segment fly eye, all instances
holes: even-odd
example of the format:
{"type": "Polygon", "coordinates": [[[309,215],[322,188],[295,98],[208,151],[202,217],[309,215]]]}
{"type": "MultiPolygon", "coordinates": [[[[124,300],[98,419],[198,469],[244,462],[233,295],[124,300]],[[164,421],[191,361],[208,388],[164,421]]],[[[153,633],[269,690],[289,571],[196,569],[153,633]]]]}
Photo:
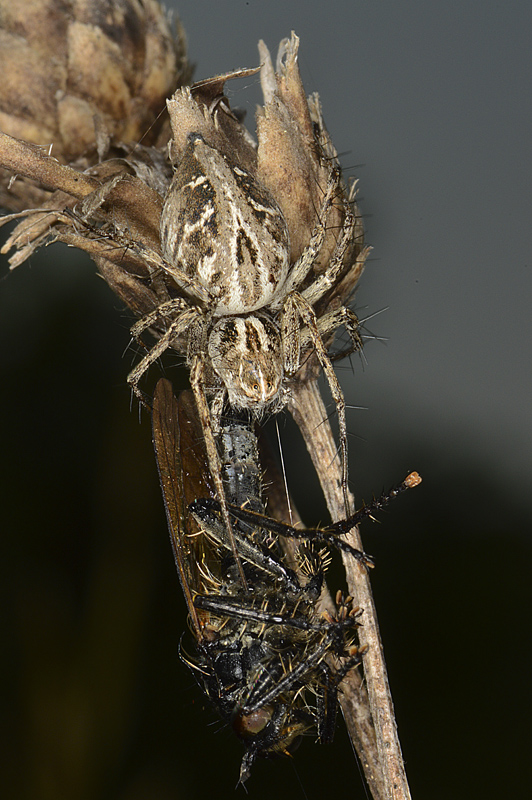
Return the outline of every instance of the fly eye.
{"type": "Polygon", "coordinates": [[[273,711],[272,706],[265,706],[249,714],[237,714],[233,720],[232,725],[238,736],[242,738],[251,737],[262,732],[271,720],[273,711]]]}

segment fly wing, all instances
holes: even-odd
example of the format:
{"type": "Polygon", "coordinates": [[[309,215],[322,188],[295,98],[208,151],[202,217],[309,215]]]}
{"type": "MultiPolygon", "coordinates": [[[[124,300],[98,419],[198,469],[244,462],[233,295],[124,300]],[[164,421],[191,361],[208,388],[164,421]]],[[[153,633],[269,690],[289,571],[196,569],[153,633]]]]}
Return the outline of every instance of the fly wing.
{"type": "Polygon", "coordinates": [[[202,637],[202,626],[193,602],[195,595],[204,593],[207,569],[216,559],[210,551],[209,541],[198,530],[188,511],[189,504],[198,497],[213,497],[211,481],[203,446],[203,442],[192,395],[188,392],[181,393],[179,401],[175,398],[171,383],[164,378],[157,383],[154,395],[152,420],[153,440],[175,562],[194,633],[199,641],[202,637]]]}

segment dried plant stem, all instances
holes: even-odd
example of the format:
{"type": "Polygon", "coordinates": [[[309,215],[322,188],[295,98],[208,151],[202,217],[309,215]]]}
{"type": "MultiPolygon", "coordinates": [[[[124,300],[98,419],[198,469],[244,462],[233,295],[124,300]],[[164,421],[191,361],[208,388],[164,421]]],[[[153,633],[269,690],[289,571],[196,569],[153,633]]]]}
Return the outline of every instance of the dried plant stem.
{"type": "MultiPolygon", "coordinates": [[[[35,181],[53,191],[59,190],[73,198],[84,201],[92,195],[99,205],[111,207],[116,222],[125,226],[132,241],[143,243],[146,247],[159,248],[158,232],[159,218],[163,200],[159,194],[133,175],[125,173],[102,180],[68,166],[63,165],[49,155],[40,147],[0,133],[0,168],[8,169],[16,175],[22,175],[35,181]]],[[[81,245],[81,241],[76,241],[77,246],[81,245]]]]}
{"type": "Polygon", "coordinates": [[[37,181],[47,188],[54,190],[59,189],[72,196],[82,199],[101,186],[99,181],[70,167],[61,164],[39,146],[27,143],[0,132],[0,167],[11,170],[16,175],[22,175],[37,181]]]}
{"type": "MultiPolygon", "coordinates": [[[[344,696],[340,701],[350,736],[362,762],[366,777],[374,798],[380,800],[407,800],[411,797],[403,762],[374,603],[367,571],[347,555],[343,554],[349,591],[363,610],[363,624],[359,632],[360,644],[369,647],[363,659],[367,690],[367,696],[357,670],[351,670],[342,685],[344,696]],[[374,739],[369,724],[368,709],[374,728],[374,739]]],[[[345,516],[344,499],[341,484],[341,469],[336,446],[316,380],[297,382],[293,387],[290,403],[290,410],[303,435],[319,478],[332,519],[336,521],[345,516]]],[[[348,536],[348,540],[356,549],[364,549],[358,532],[355,528],[348,536]]]]}
{"type": "MultiPolygon", "coordinates": [[[[342,683],[339,699],[351,740],[363,766],[367,782],[374,800],[385,800],[384,790],[379,762],[375,731],[372,719],[368,695],[361,671],[357,669],[350,671],[342,683]]],[[[278,466],[266,442],[261,439],[261,464],[264,470],[264,480],[268,511],[274,518],[295,525],[302,524],[301,519],[293,503],[288,505],[287,495],[278,466]]],[[[319,612],[335,613],[336,608],[329,591],[324,587],[319,603],[319,612]]],[[[295,557],[297,546],[295,540],[287,539],[282,545],[291,567],[297,570],[297,561],[295,557]]]]}

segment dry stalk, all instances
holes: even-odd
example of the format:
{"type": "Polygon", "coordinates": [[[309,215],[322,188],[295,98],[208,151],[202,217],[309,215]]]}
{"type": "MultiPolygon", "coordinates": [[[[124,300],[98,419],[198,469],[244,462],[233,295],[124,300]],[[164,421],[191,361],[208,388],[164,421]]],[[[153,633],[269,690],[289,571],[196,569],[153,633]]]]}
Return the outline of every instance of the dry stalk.
{"type": "MultiPolygon", "coordinates": [[[[363,611],[363,624],[359,632],[360,643],[368,647],[363,663],[367,690],[361,685],[359,673],[354,670],[347,675],[343,685],[342,708],[351,739],[358,752],[373,796],[382,800],[407,800],[411,797],[404,767],[382,645],[368,572],[346,554],[342,553],[349,591],[363,611]]],[[[331,517],[334,521],[344,518],[343,493],[341,487],[341,473],[337,449],[320,392],[316,381],[306,380],[295,385],[290,410],[301,431],[320,481],[331,517]]],[[[358,549],[363,549],[359,532],[354,528],[347,540],[358,549]]]]}

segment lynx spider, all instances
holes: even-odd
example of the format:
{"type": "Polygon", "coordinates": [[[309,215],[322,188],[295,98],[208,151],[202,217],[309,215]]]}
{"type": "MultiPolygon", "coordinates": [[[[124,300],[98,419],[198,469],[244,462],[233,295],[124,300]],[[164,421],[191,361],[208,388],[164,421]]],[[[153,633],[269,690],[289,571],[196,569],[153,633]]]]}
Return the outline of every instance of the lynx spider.
{"type": "Polygon", "coordinates": [[[225,397],[233,407],[248,409],[257,417],[266,411],[277,411],[286,405],[290,389],[287,383],[302,366],[302,354],[312,345],[325,374],[338,412],[343,486],[347,514],[347,438],[344,397],[323,340],[344,325],[352,340],[352,350],[361,348],[357,316],[345,307],[317,316],[313,307],[336,282],[353,235],[355,220],[349,201],[343,200],[344,222],[327,269],[312,279],[308,277],[325,239],[327,215],[339,193],[340,171],[335,165],[331,170],[316,225],[304,251],[292,266],[289,262],[289,231],[281,210],[269,192],[248,173],[206,143],[201,134],[191,134],[185,153],[175,173],[162,210],[160,228],[165,270],[187,296],[169,299],[131,328],[136,338],[158,321],[167,320],[166,332],[127,377],[133,391],[142,399],[138,381],[151,364],[170,346],[187,353],[187,362],[191,369],[190,380],[201,420],[209,465],[227,526],[231,528],[224,496],[215,438],[225,397]],[[208,395],[213,398],[209,408],[208,395]]]}

